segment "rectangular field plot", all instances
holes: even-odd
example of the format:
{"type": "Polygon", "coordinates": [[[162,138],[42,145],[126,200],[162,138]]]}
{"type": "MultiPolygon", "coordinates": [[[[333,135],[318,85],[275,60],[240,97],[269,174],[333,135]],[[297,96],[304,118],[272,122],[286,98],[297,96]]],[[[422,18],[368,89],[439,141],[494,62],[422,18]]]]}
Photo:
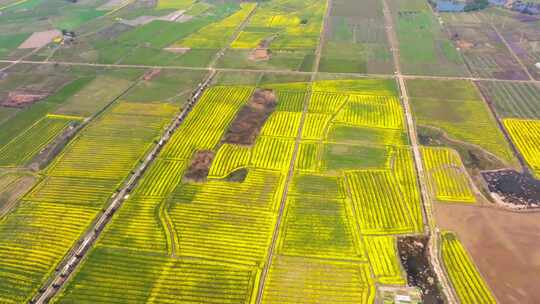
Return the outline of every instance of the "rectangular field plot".
{"type": "Polygon", "coordinates": [[[505,118],[536,119],[540,119],[540,101],[538,97],[540,94],[540,88],[539,84],[529,83],[497,82],[491,82],[483,81],[477,83],[485,97],[489,101],[493,104],[499,116],[505,118]]]}
{"type": "Polygon", "coordinates": [[[537,178],[540,178],[540,120],[530,120],[508,119],[504,119],[503,123],[515,145],[524,158],[532,172],[537,178]]]}
{"type": "Polygon", "coordinates": [[[20,203],[16,210],[5,217],[0,223],[1,244],[0,249],[0,303],[21,303],[29,301],[54,267],[71,247],[98,213],[100,209],[85,206],[67,205],[52,203],[32,202],[28,201],[20,203]]]}
{"type": "Polygon", "coordinates": [[[442,259],[447,273],[461,303],[497,303],[490,291],[488,287],[461,243],[453,233],[446,232],[441,235],[442,241],[442,259]]]}
{"type": "Polygon", "coordinates": [[[414,224],[409,207],[406,201],[401,195],[397,180],[389,171],[375,170],[367,170],[365,171],[354,171],[347,173],[347,183],[356,211],[356,216],[358,219],[363,233],[376,235],[385,234],[407,233],[414,231],[414,224]]]}
{"type": "Polygon", "coordinates": [[[408,80],[407,85],[410,92],[412,109],[419,126],[426,126],[437,129],[445,133],[449,138],[482,148],[488,153],[495,156],[500,160],[508,164],[515,164],[516,162],[508,143],[499,129],[496,121],[474,87],[470,82],[458,80],[447,81],[419,80],[408,80]]]}
{"type": "Polygon", "coordinates": [[[364,263],[333,262],[299,257],[276,256],[272,264],[265,286],[262,303],[345,303],[373,303],[375,295],[374,284],[370,277],[368,265],[364,263]]]}
{"type": "Polygon", "coordinates": [[[467,202],[472,203],[476,201],[471,187],[471,183],[459,156],[456,151],[446,148],[431,148],[423,147],[421,150],[425,170],[427,174],[430,187],[437,200],[456,202],[467,202]]]}
{"type": "Polygon", "coordinates": [[[225,144],[220,147],[212,163],[209,173],[209,177],[214,178],[223,178],[227,176],[238,169],[247,167],[251,162],[251,149],[246,147],[235,145],[225,144]]]}
{"type": "Polygon", "coordinates": [[[47,115],[36,123],[13,139],[5,145],[0,148],[0,166],[19,166],[27,163],[66,129],[71,124],[79,120],[78,117],[65,117],[53,115],[47,115]]]}
{"type": "Polygon", "coordinates": [[[173,259],[158,255],[147,255],[134,251],[121,250],[98,246],[84,263],[81,269],[73,279],[74,283],[69,285],[56,299],[55,303],[151,303],[193,302],[226,303],[249,303],[252,296],[252,288],[257,273],[254,268],[235,267],[188,258],[173,259]]]}
{"type": "Polygon", "coordinates": [[[327,72],[340,72],[390,74],[393,70],[392,58],[386,34],[381,1],[375,0],[363,1],[346,0],[344,1],[333,1],[329,21],[329,26],[327,30],[320,64],[320,71],[327,72]]]}
{"type": "Polygon", "coordinates": [[[426,1],[420,0],[390,0],[389,4],[396,28],[400,54],[400,63],[403,69],[406,74],[420,75],[432,75],[457,76],[468,75],[468,72],[461,56],[452,43],[448,38],[448,35],[442,27],[426,1]]]}
{"type": "Polygon", "coordinates": [[[396,238],[389,236],[377,236],[375,237],[369,236],[364,238],[365,247],[366,247],[370,263],[376,278],[376,281],[382,284],[401,285],[406,285],[406,280],[404,277],[404,271],[402,270],[397,251],[396,238]]]}
{"type": "Polygon", "coordinates": [[[298,197],[288,196],[287,209],[285,213],[285,221],[282,228],[280,239],[280,252],[287,255],[329,258],[339,258],[355,260],[365,258],[354,226],[355,222],[350,207],[346,201],[342,200],[297,196],[298,197]]]}

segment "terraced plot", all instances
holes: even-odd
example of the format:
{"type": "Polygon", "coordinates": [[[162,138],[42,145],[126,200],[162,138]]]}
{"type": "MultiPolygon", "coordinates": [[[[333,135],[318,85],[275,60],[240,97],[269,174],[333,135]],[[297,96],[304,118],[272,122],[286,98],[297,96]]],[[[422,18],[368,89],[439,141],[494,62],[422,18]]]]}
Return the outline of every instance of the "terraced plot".
{"type": "Polygon", "coordinates": [[[464,247],[453,233],[446,232],[442,234],[442,255],[443,261],[450,278],[450,280],[455,289],[459,299],[463,303],[497,303],[488,287],[468,255],[464,247]]]}
{"type": "Polygon", "coordinates": [[[540,177],[540,121],[538,120],[503,119],[503,123],[516,147],[525,159],[533,174],[538,178],[540,177]]]}
{"type": "Polygon", "coordinates": [[[443,201],[466,202],[475,202],[475,197],[471,188],[471,183],[459,156],[455,151],[445,148],[429,148],[425,147],[421,150],[423,159],[424,167],[427,173],[431,190],[435,195],[437,199],[443,201]]]}

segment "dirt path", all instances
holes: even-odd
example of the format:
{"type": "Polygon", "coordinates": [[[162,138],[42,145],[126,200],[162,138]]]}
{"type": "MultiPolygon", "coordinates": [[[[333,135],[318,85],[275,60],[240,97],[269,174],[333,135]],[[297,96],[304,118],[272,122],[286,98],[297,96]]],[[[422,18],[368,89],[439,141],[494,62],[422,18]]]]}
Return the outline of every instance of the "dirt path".
{"type": "Polygon", "coordinates": [[[540,213],[521,213],[508,211],[503,209],[477,205],[435,204],[435,217],[439,226],[443,229],[455,231],[468,251],[497,299],[501,303],[537,303],[540,298],[540,289],[537,284],[540,280],[540,252],[537,247],[540,239],[540,213]]]}
{"type": "MultiPolygon", "coordinates": [[[[277,217],[267,257],[261,275],[258,288],[256,303],[261,304],[263,298],[264,288],[268,274],[272,264],[275,250],[276,250],[279,235],[287,200],[289,185],[293,177],[296,160],[302,136],[302,132],[304,125],[309,103],[312,94],[311,89],[306,96],[304,101],[302,114],[297,134],[295,140],[295,144],[289,167],[287,176],[284,185],[284,190],[281,199],[277,217]]],[[[320,35],[319,42],[316,53],[313,72],[311,74],[311,83],[315,80],[317,75],[321,56],[320,57],[323,41],[332,3],[332,0],[327,0],[327,6],[320,35]]]]}
{"type": "Polygon", "coordinates": [[[433,208],[426,181],[425,173],[423,167],[416,131],[404,78],[401,71],[399,53],[399,46],[392,16],[388,4],[386,0],[382,0],[383,6],[383,10],[386,26],[386,31],[393,57],[396,72],[395,73],[399,86],[401,98],[405,114],[409,136],[414,156],[414,160],[419,182],[424,214],[424,218],[427,223],[426,229],[429,234],[429,250],[431,263],[437,275],[442,286],[442,291],[449,303],[457,303],[453,290],[443,269],[440,259],[437,229],[433,216],[433,208]]]}

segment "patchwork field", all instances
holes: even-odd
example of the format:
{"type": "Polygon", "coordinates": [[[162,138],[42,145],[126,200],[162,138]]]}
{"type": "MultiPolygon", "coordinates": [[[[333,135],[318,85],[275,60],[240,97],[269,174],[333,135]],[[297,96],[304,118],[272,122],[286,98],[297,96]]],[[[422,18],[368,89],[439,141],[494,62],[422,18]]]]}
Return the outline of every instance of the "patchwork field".
{"type": "Polygon", "coordinates": [[[413,112],[419,125],[438,129],[444,132],[447,137],[454,141],[459,141],[469,145],[477,146],[508,164],[514,165],[516,161],[510,148],[502,133],[498,128],[496,120],[482,100],[477,90],[472,83],[460,80],[445,81],[421,80],[408,80],[407,84],[411,98],[413,112]]]}
{"type": "Polygon", "coordinates": [[[278,0],[261,3],[249,20],[246,26],[227,51],[218,64],[220,67],[233,68],[268,69],[285,69],[305,71],[311,71],[315,57],[314,53],[319,41],[322,29],[323,18],[326,10],[326,1],[317,0],[299,1],[278,0]],[[255,48],[259,49],[259,53],[255,52],[255,48]]]}
{"type": "Polygon", "coordinates": [[[328,28],[325,29],[325,39],[320,66],[320,71],[327,72],[343,72],[389,74],[393,72],[392,58],[389,49],[382,10],[382,3],[378,0],[363,1],[360,6],[357,1],[348,0],[344,1],[333,1],[331,11],[328,28]]]}
{"type": "Polygon", "coordinates": [[[400,56],[400,64],[405,74],[422,75],[433,75],[456,76],[468,75],[468,71],[460,54],[450,40],[447,32],[440,24],[438,19],[434,15],[427,1],[417,0],[391,0],[388,1],[394,21],[399,44],[400,56]]]}

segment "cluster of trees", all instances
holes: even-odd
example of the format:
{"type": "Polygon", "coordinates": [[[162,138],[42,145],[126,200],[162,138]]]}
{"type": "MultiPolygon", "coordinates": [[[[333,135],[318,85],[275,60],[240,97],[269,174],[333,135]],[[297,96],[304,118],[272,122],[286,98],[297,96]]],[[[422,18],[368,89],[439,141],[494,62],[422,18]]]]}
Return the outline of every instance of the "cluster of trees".
{"type": "Polygon", "coordinates": [[[473,1],[468,1],[464,8],[464,12],[479,10],[486,8],[489,4],[489,1],[487,0],[471,0],[473,1]]]}

